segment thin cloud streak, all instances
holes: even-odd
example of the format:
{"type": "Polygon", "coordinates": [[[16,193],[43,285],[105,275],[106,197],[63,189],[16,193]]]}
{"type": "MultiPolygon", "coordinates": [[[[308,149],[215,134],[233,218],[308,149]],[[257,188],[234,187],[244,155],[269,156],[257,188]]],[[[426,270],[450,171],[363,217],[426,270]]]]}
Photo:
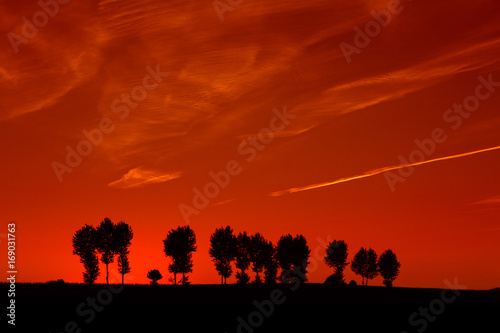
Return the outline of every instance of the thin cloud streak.
{"type": "Polygon", "coordinates": [[[164,182],[178,178],[181,176],[181,172],[170,173],[166,174],[150,170],[145,170],[138,167],[130,170],[120,179],[112,182],[108,184],[108,186],[120,188],[129,188],[136,187],[144,185],[151,183],[159,183],[164,182]]]}
{"type": "Polygon", "coordinates": [[[349,177],[341,178],[331,182],[320,183],[302,187],[297,187],[286,190],[273,192],[268,195],[272,196],[281,196],[285,194],[289,194],[302,191],[310,190],[323,187],[334,185],[355,180],[369,177],[377,175],[386,172],[401,169],[403,168],[417,166],[430,163],[447,160],[464,157],[472,155],[491,151],[500,149],[500,146],[494,146],[496,147],[487,148],[470,152],[437,158],[420,162],[395,166],[392,166],[371,170],[359,175],[349,177]]]}
{"type": "Polygon", "coordinates": [[[478,201],[472,202],[471,205],[481,205],[496,204],[500,204],[500,195],[499,195],[486,199],[478,201]]]}

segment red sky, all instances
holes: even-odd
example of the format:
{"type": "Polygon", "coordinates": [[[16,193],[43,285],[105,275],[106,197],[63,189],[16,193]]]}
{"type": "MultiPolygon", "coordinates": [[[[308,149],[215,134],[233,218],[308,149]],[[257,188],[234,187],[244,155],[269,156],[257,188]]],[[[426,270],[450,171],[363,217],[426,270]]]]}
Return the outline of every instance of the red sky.
{"type": "MultiPolygon", "coordinates": [[[[309,281],[322,283],[331,272],[321,260],[324,241],[343,238],[349,246],[349,261],[361,246],[374,248],[379,254],[390,247],[403,265],[396,286],[445,288],[445,278],[478,290],[500,286],[500,177],[498,171],[500,153],[497,149],[415,166],[414,173],[391,186],[386,179],[405,169],[293,193],[289,190],[334,181],[401,164],[399,157],[419,159],[415,140],[428,140],[437,128],[440,140],[425,161],[500,146],[500,87],[481,85],[481,78],[500,83],[500,5],[497,0],[401,1],[387,26],[372,31],[371,41],[346,58],[340,45],[355,45],[356,27],[364,31],[373,11],[387,10],[389,0],[246,1],[223,14],[223,22],[211,2],[161,1],[68,1],[44,24],[37,1],[3,1],[1,7],[0,99],[1,195],[0,210],[2,248],[6,251],[5,233],[9,222],[16,221],[18,281],[33,282],[60,279],[81,283],[83,266],[72,252],[71,235],[86,223],[96,225],[105,217],[131,224],[135,234],[131,248],[131,283],[147,283],[146,271],[159,268],[166,284],[168,260],[162,252],[162,241],[169,229],[186,224],[178,205],[193,205],[194,188],[201,190],[211,181],[210,173],[224,170],[229,161],[237,161],[241,169],[199,214],[188,217],[197,237],[198,250],[194,256],[193,283],[216,283],[220,281],[208,254],[208,237],[217,227],[231,225],[235,231],[259,232],[275,243],[283,233],[304,234],[313,252],[309,281]],[[67,148],[86,147],[84,131],[96,130],[105,119],[112,128],[80,163],[58,177],[53,167],[54,161],[66,165],[67,148]],[[254,156],[243,152],[247,138],[270,126],[275,112],[284,110],[295,116],[254,156]],[[23,35],[23,17],[32,22],[34,14],[41,22],[37,33],[14,47],[8,37],[23,35]],[[148,67],[169,73],[167,77],[146,80],[150,90],[142,89],[148,67]],[[121,97],[132,92],[141,100],[126,112],[121,97]],[[459,114],[447,110],[465,102],[476,111],[459,114]]],[[[347,268],[346,279],[361,280],[347,268]]],[[[102,264],[98,282],[105,282],[105,269],[102,264]]],[[[370,283],[382,286],[381,276],[370,283]]],[[[1,260],[0,268],[6,272],[6,260],[1,260]]]]}

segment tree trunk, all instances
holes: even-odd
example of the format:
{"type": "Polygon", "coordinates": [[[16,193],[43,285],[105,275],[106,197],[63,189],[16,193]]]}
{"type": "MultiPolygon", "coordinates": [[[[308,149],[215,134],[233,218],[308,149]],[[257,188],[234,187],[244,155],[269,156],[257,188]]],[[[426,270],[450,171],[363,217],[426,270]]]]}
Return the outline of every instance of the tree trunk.
{"type": "Polygon", "coordinates": [[[186,273],[182,272],[182,285],[185,285],[185,274],[186,273]]]}
{"type": "Polygon", "coordinates": [[[176,273],[174,270],[174,285],[178,284],[177,283],[176,277],[176,273]]]}
{"type": "Polygon", "coordinates": [[[221,284],[224,284],[223,277],[221,274],[221,284]]]}
{"type": "Polygon", "coordinates": [[[109,276],[108,263],[106,263],[106,275],[107,273],[106,278],[107,285],[109,285],[109,280],[108,278],[109,276]]]}
{"type": "Polygon", "coordinates": [[[124,284],[124,273],[122,273],[122,287],[124,284]]]}

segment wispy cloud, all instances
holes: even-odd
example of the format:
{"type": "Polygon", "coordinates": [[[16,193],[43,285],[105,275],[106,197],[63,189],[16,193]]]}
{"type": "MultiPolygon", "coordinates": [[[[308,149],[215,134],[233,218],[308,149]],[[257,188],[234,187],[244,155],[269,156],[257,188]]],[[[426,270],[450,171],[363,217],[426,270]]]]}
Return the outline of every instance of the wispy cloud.
{"type": "Polygon", "coordinates": [[[224,205],[235,201],[238,199],[236,199],[232,198],[234,199],[230,199],[218,202],[213,204],[213,206],[219,206],[224,205]]]}
{"type": "Polygon", "coordinates": [[[417,166],[430,163],[447,160],[464,157],[472,155],[491,151],[500,149],[500,146],[493,147],[459,154],[442,157],[437,158],[420,162],[409,164],[401,164],[403,165],[385,167],[368,171],[360,175],[356,175],[354,176],[341,178],[331,182],[327,182],[321,183],[300,187],[291,188],[286,190],[273,192],[269,196],[280,196],[285,194],[289,194],[297,192],[315,189],[323,187],[330,186],[359,179],[365,178],[377,175],[386,172],[400,169],[404,168],[417,166]]]}
{"type": "Polygon", "coordinates": [[[137,187],[145,185],[152,183],[159,183],[164,182],[175,179],[180,177],[182,173],[181,172],[167,173],[163,173],[158,171],[146,170],[138,167],[128,171],[123,177],[118,180],[112,182],[108,184],[108,186],[120,188],[128,188],[137,187]]]}
{"type": "Polygon", "coordinates": [[[498,195],[482,200],[476,201],[471,203],[471,205],[483,205],[496,204],[500,204],[500,195],[498,195]]]}

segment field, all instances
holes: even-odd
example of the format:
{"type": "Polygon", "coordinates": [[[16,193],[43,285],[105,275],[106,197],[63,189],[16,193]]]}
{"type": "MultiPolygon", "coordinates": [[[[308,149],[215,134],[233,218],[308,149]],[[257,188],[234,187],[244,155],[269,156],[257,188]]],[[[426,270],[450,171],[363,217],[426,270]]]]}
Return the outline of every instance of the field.
{"type": "Polygon", "coordinates": [[[458,332],[468,328],[478,332],[486,331],[479,327],[489,327],[488,332],[498,332],[500,308],[500,289],[485,291],[371,287],[355,286],[335,287],[317,284],[263,286],[265,285],[191,285],[183,286],[161,285],[156,286],[142,285],[114,286],[69,284],[63,283],[29,284],[18,283],[16,287],[16,328],[40,332],[237,332],[347,332],[458,332]]]}

